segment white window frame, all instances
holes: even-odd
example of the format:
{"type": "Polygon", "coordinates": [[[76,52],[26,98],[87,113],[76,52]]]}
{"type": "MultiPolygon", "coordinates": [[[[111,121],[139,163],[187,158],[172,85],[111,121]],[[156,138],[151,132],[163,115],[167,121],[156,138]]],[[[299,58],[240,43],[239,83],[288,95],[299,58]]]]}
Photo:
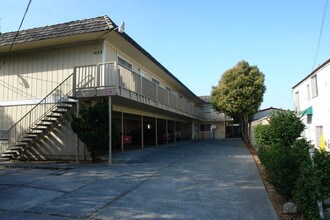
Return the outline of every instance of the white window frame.
{"type": "Polygon", "coordinates": [[[318,97],[318,88],[317,79],[317,75],[315,75],[311,77],[311,84],[312,98],[316,97],[317,95],[318,97]]]}
{"type": "Polygon", "coordinates": [[[118,59],[118,64],[119,64],[128,69],[131,70],[133,69],[133,65],[132,62],[129,61],[121,56],[118,55],[117,61],[118,59]]]}
{"type": "Polygon", "coordinates": [[[158,85],[159,86],[160,85],[160,81],[156,79],[153,77],[152,78],[152,82],[158,85]]]}
{"type": "Polygon", "coordinates": [[[295,94],[295,111],[298,112],[300,111],[300,104],[299,95],[299,91],[296,91],[295,94]]]}
{"type": "Polygon", "coordinates": [[[311,99],[310,90],[310,86],[308,83],[306,87],[307,91],[307,100],[310,100],[311,99]]]}

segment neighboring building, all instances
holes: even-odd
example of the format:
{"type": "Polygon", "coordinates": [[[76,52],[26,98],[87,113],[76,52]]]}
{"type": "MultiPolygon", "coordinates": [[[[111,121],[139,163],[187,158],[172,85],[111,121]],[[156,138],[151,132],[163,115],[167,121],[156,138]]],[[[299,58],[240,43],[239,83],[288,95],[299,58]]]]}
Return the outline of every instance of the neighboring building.
{"type": "Polygon", "coordinates": [[[199,128],[199,138],[203,139],[207,138],[211,138],[222,139],[226,138],[226,122],[232,122],[232,118],[228,117],[223,113],[219,113],[212,108],[212,105],[209,96],[200,96],[201,99],[205,101],[205,104],[201,104],[199,107],[204,113],[204,121],[200,123],[199,128]]]}
{"type": "Polygon", "coordinates": [[[269,123],[269,119],[272,112],[277,110],[279,109],[271,107],[266,109],[260,110],[253,115],[251,117],[249,121],[249,127],[250,139],[250,143],[254,146],[256,146],[255,135],[254,136],[255,128],[259,125],[266,125],[269,123]]]}
{"type": "Polygon", "coordinates": [[[293,87],[293,93],[294,99],[295,111],[301,114],[303,121],[306,126],[303,136],[310,140],[314,144],[316,148],[324,148],[329,150],[330,138],[330,103],[329,99],[330,89],[330,59],[322,64],[313,71],[293,87]]]}
{"type": "MultiPolygon", "coordinates": [[[[120,149],[124,151],[124,143],[138,141],[143,148],[146,143],[156,145],[163,142],[173,142],[184,139],[191,139],[203,136],[206,131],[197,129],[213,122],[213,118],[200,109],[209,104],[198,97],[137,43],[125,33],[119,33],[117,25],[107,16],[99,17],[20,31],[15,39],[16,32],[4,33],[0,35],[0,151],[6,151],[2,155],[10,158],[43,159],[65,159],[84,158],[88,154],[83,144],[78,142],[70,127],[72,114],[77,114],[77,108],[91,105],[101,99],[106,99],[112,109],[109,113],[120,128],[123,136],[120,149]]],[[[220,122],[214,122],[217,127],[215,137],[220,138],[225,137],[223,126],[224,115],[220,114],[220,122]]]]}

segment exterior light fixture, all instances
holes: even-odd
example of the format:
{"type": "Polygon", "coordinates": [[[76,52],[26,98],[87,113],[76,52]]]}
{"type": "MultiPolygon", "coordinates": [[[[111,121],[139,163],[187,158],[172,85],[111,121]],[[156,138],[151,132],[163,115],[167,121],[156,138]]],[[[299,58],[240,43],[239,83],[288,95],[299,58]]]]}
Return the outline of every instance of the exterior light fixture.
{"type": "Polygon", "coordinates": [[[120,26],[115,28],[114,30],[116,30],[117,29],[119,33],[123,33],[125,30],[125,22],[122,22],[120,26]]]}

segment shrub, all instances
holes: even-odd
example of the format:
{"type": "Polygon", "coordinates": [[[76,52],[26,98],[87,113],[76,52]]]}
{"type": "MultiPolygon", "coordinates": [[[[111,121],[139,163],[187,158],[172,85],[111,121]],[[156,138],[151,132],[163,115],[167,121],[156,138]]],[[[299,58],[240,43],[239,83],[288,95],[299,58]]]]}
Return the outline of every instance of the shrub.
{"type": "Polygon", "coordinates": [[[303,212],[306,218],[309,219],[320,219],[318,206],[317,204],[318,198],[317,187],[317,183],[314,174],[314,172],[311,161],[305,161],[305,162],[300,169],[300,175],[295,185],[295,189],[293,193],[293,197],[298,206],[303,212]]]}
{"type": "Polygon", "coordinates": [[[294,142],[297,138],[299,138],[305,127],[305,126],[302,122],[300,117],[299,117],[292,111],[288,111],[278,110],[280,111],[275,111],[271,113],[270,121],[269,121],[271,140],[273,143],[277,143],[283,147],[290,147],[294,142]]]}
{"type": "Polygon", "coordinates": [[[330,197],[330,153],[324,150],[318,150],[315,152],[314,161],[314,170],[315,174],[318,179],[319,186],[320,200],[324,200],[330,197]]]}
{"type": "Polygon", "coordinates": [[[329,187],[330,179],[330,156],[329,152],[317,150],[313,158],[313,163],[310,159],[305,161],[301,167],[300,176],[296,183],[293,195],[294,199],[304,213],[307,219],[321,219],[319,213],[317,202],[322,201],[326,199],[330,196],[330,185],[329,187]]]}
{"type": "Polygon", "coordinates": [[[308,150],[310,146],[306,140],[302,139],[297,140],[304,128],[304,124],[301,122],[300,118],[296,116],[294,112],[288,111],[276,111],[271,114],[269,125],[265,126],[258,126],[255,133],[257,144],[261,145],[259,151],[259,157],[266,169],[266,174],[268,179],[273,185],[276,191],[281,194],[287,196],[291,196],[294,188],[295,182],[299,176],[299,168],[307,156],[308,158],[308,150]]]}
{"type": "Polygon", "coordinates": [[[270,126],[268,125],[262,125],[260,124],[256,126],[254,133],[255,140],[257,144],[258,147],[265,146],[269,146],[271,144],[270,131],[270,126]]]}
{"type": "MultiPolygon", "coordinates": [[[[71,126],[74,132],[78,135],[79,139],[85,143],[88,150],[91,153],[92,161],[96,161],[96,156],[99,152],[103,152],[108,150],[109,142],[109,123],[108,104],[105,102],[99,102],[93,106],[92,106],[87,109],[82,108],[79,112],[79,117],[74,117],[71,126]]],[[[112,123],[112,144],[117,145],[120,141],[120,132],[117,126],[113,120],[112,123]]]]}
{"type": "Polygon", "coordinates": [[[277,144],[273,144],[267,147],[262,147],[259,151],[259,157],[261,161],[264,165],[266,169],[266,174],[268,179],[272,184],[277,192],[283,195],[287,196],[291,196],[296,182],[300,174],[299,172],[299,168],[304,161],[309,158],[308,151],[310,147],[308,142],[304,139],[299,139],[294,142],[292,146],[288,148],[284,148],[277,144]]]}

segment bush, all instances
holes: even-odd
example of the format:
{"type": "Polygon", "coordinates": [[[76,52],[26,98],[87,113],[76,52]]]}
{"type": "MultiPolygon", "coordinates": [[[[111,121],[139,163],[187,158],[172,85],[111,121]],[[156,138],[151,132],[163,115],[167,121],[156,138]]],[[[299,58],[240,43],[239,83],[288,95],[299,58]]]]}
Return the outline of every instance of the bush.
{"type": "MultiPolygon", "coordinates": [[[[79,117],[74,117],[71,126],[74,132],[78,135],[79,139],[85,143],[88,150],[91,153],[92,161],[95,161],[98,153],[103,152],[108,150],[109,142],[109,121],[108,106],[107,102],[99,102],[93,106],[86,109],[82,108],[79,112],[79,117]]],[[[117,126],[113,120],[112,123],[112,143],[114,146],[120,143],[120,132],[117,126]]]]}
{"type": "Polygon", "coordinates": [[[304,214],[307,219],[320,219],[318,201],[322,201],[330,196],[330,156],[329,152],[323,151],[316,151],[312,161],[309,155],[309,150],[312,146],[306,139],[298,139],[301,133],[304,129],[304,126],[300,119],[293,112],[287,111],[277,111],[271,115],[270,121],[268,126],[258,126],[255,131],[255,135],[257,144],[261,145],[259,151],[259,157],[266,169],[266,174],[268,179],[273,185],[276,191],[281,194],[287,196],[292,197],[304,214]]]}
{"type": "Polygon", "coordinates": [[[270,126],[268,125],[262,125],[260,124],[256,126],[254,136],[258,148],[262,146],[269,146],[271,144],[270,131],[270,126]]]}
{"type": "Polygon", "coordinates": [[[319,213],[317,202],[322,201],[326,199],[330,196],[330,156],[329,152],[317,150],[313,158],[313,163],[310,159],[305,161],[306,162],[302,164],[300,172],[300,176],[296,183],[295,189],[293,195],[294,199],[304,213],[307,219],[321,219],[319,213]]]}
{"type": "Polygon", "coordinates": [[[298,206],[303,212],[306,218],[309,219],[320,219],[319,213],[319,209],[317,204],[318,198],[317,186],[317,182],[314,175],[314,172],[312,164],[310,161],[305,161],[305,162],[300,169],[300,174],[299,178],[296,183],[295,189],[293,193],[293,197],[298,206]]]}
{"type": "Polygon", "coordinates": [[[303,139],[297,140],[304,128],[304,124],[301,122],[300,118],[296,116],[294,112],[288,111],[276,111],[271,114],[269,125],[262,125],[257,127],[255,135],[257,143],[259,145],[259,157],[266,169],[266,174],[268,179],[273,185],[276,191],[281,194],[287,196],[291,196],[293,191],[295,182],[299,176],[299,168],[306,157],[308,157],[308,150],[310,146],[307,141],[303,139]]]}
{"type": "Polygon", "coordinates": [[[305,126],[302,122],[300,117],[298,117],[295,113],[291,111],[287,111],[279,110],[280,111],[275,111],[271,113],[270,122],[269,120],[270,132],[270,137],[272,142],[280,145],[283,147],[289,147],[293,144],[296,139],[300,137],[301,134],[304,130],[305,126]]]}
{"type": "Polygon", "coordinates": [[[277,192],[283,195],[291,197],[295,186],[295,183],[299,176],[299,168],[304,161],[309,157],[308,151],[310,147],[309,143],[304,139],[299,139],[294,142],[292,146],[288,148],[284,148],[277,144],[273,144],[267,147],[264,146],[260,148],[259,153],[259,157],[261,161],[264,165],[266,169],[266,174],[268,179],[272,184],[277,192]]]}

